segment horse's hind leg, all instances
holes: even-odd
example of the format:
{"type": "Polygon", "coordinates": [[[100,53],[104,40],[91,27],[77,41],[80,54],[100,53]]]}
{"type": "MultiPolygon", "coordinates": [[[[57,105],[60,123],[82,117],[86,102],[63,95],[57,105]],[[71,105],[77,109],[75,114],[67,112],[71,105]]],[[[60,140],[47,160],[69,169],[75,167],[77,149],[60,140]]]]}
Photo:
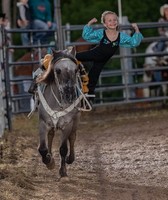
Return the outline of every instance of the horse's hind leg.
{"type": "Polygon", "coordinates": [[[79,115],[77,115],[73,122],[69,123],[69,125],[65,127],[63,131],[62,132],[62,137],[61,139],[62,143],[60,148],[61,162],[60,173],[61,177],[67,176],[66,163],[69,164],[71,164],[74,160],[75,156],[74,151],[74,145],[76,138],[76,133],[77,125],[79,121],[79,115]],[[69,140],[70,149],[70,153],[68,157],[67,156],[68,151],[67,140],[69,140]]]}
{"type": "Polygon", "coordinates": [[[74,120],[73,122],[72,129],[70,133],[68,138],[69,140],[70,149],[69,156],[67,156],[66,161],[67,164],[72,164],[75,159],[74,145],[76,140],[76,132],[79,121],[80,114],[78,112],[78,114],[74,120]]]}

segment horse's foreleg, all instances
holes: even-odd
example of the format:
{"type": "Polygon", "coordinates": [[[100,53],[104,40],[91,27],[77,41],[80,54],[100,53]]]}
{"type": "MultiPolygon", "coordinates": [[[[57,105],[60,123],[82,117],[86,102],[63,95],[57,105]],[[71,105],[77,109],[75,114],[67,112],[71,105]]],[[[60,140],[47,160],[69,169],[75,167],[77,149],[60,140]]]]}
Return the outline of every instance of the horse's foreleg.
{"type": "Polygon", "coordinates": [[[61,144],[60,149],[61,163],[60,169],[59,172],[60,176],[63,177],[67,176],[66,163],[65,161],[68,150],[67,145],[67,141],[65,141],[61,144]]]}
{"type": "Polygon", "coordinates": [[[48,152],[47,157],[50,158],[50,162],[46,164],[47,168],[49,169],[53,169],[55,167],[55,163],[54,159],[52,155],[52,146],[54,135],[54,129],[51,129],[48,134],[48,152]]]}
{"type": "Polygon", "coordinates": [[[38,149],[39,152],[42,157],[42,162],[47,165],[49,165],[50,164],[52,159],[51,154],[48,149],[46,138],[46,134],[48,133],[48,130],[44,122],[41,122],[39,126],[39,131],[40,143],[38,149]]]}
{"type": "Polygon", "coordinates": [[[38,150],[41,156],[42,156],[42,160],[45,164],[49,162],[48,161],[46,158],[47,153],[48,155],[48,150],[46,142],[46,138],[47,130],[45,125],[43,125],[45,124],[41,122],[39,126],[39,138],[40,138],[38,150]]]}
{"type": "Polygon", "coordinates": [[[68,164],[72,164],[75,159],[74,145],[76,138],[76,131],[74,131],[69,137],[70,152],[69,155],[66,159],[66,163],[68,164]]]}

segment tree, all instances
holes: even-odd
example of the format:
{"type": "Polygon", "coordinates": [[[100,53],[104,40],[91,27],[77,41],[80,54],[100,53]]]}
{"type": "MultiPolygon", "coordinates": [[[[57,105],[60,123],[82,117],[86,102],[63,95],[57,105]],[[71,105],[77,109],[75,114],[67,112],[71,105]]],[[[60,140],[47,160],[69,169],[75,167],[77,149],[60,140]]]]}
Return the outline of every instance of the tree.
{"type": "MultiPolygon", "coordinates": [[[[117,13],[118,15],[118,1],[116,0],[105,0],[107,1],[101,0],[84,0],[86,1],[81,0],[75,1],[77,0],[63,0],[65,1],[61,1],[62,11],[62,21],[64,25],[68,22],[71,24],[86,24],[91,18],[95,17],[98,19],[98,23],[100,23],[100,21],[101,13],[106,10],[111,10],[117,13]]],[[[160,13],[159,11],[161,6],[168,2],[165,0],[155,1],[147,0],[138,1],[132,0],[127,1],[123,0],[122,1],[122,15],[128,17],[128,19],[131,23],[134,22],[138,23],[143,22],[157,22],[160,17],[160,13]]],[[[157,29],[147,29],[142,31],[148,35],[153,35],[157,33],[157,29]]]]}

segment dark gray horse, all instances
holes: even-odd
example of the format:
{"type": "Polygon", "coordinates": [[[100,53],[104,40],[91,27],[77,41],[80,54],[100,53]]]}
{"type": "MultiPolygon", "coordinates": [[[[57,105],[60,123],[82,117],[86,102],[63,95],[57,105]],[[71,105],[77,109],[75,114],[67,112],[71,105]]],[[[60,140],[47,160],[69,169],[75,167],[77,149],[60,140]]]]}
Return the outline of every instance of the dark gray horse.
{"type": "Polygon", "coordinates": [[[47,166],[48,169],[52,169],[54,166],[54,159],[52,155],[52,143],[56,130],[61,130],[61,140],[60,149],[61,163],[59,171],[60,176],[63,177],[67,176],[66,164],[72,164],[75,158],[74,151],[74,145],[76,137],[76,131],[80,116],[80,104],[82,99],[84,98],[82,93],[81,93],[78,85],[79,71],[78,66],[75,59],[75,51],[72,49],[68,50],[60,51],[53,51],[52,55],[52,59],[47,70],[39,77],[38,94],[40,103],[38,107],[39,117],[39,129],[40,143],[38,148],[40,155],[41,153],[43,163],[47,166]],[[45,84],[42,90],[41,88],[41,84],[45,84]]]}

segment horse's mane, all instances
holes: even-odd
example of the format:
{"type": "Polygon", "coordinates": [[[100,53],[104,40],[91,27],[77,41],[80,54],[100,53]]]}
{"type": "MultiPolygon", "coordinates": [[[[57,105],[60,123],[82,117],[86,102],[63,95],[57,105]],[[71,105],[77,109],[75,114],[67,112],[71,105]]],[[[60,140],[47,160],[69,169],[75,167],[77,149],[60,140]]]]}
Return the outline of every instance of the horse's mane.
{"type": "Polygon", "coordinates": [[[52,57],[49,63],[48,67],[46,71],[44,71],[44,73],[37,78],[37,82],[39,83],[42,82],[46,82],[44,83],[48,84],[54,81],[53,65],[59,60],[63,58],[68,58],[74,62],[76,63],[76,59],[73,57],[74,56],[67,51],[69,50],[58,51],[54,51],[53,49],[52,57]]]}

